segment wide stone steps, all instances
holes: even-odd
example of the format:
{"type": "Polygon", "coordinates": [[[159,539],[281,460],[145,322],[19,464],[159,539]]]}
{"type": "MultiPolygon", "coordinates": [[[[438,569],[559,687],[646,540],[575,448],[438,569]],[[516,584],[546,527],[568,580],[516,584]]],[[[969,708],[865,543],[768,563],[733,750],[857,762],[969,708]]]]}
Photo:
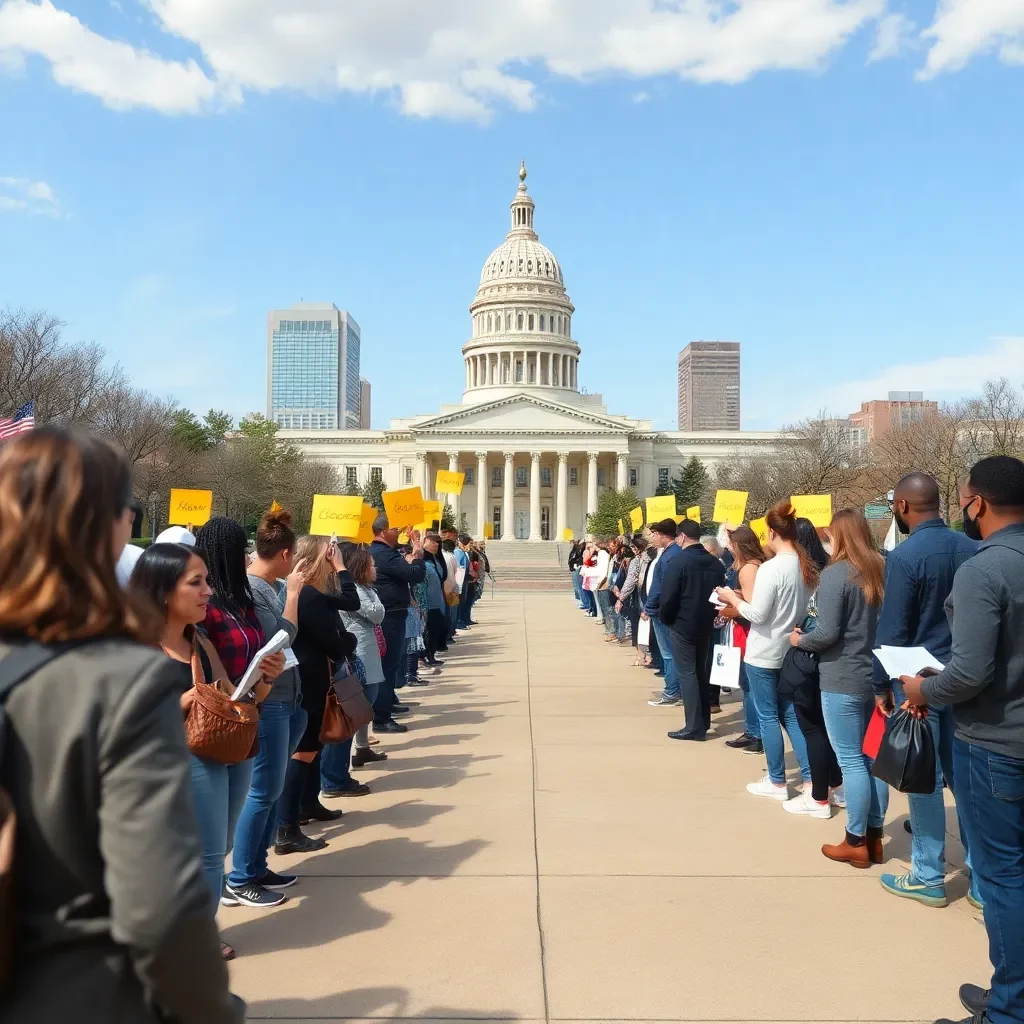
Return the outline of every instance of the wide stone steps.
{"type": "Polygon", "coordinates": [[[571,576],[565,566],[569,547],[551,542],[512,542],[488,541],[486,549],[498,589],[572,590],[571,576]]]}

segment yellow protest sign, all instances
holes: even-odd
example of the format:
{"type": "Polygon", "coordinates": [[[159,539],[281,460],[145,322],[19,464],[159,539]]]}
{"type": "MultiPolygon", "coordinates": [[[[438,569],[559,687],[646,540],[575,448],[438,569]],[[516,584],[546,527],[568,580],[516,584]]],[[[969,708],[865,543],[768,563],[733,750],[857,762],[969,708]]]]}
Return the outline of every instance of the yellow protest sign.
{"type": "Polygon", "coordinates": [[[754,532],[760,542],[764,545],[768,540],[768,527],[766,518],[762,517],[758,519],[750,521],[749,525],[750,529],[754,532]]]}
{"type": "Polygon", "coordinates": [[[570,528],[565,528],[563,531],[563,541],[574,541],[574,531],[570,528]]]}
{"type": "Polygon", "coordinates": [[[659,522],[667,518],[673,518],[676,513],[676,500],[674,495],[651,497],[646,499],[647,517],[648,524],[659,522]]]}
{"type": "Polygon", "coordinates": [[[402,531],[398,537],[398,545],[405,545],[409,544],[410,540],[409,535],[406,531],[402,531]]]}
{"type": "Polygon", "coordinates": [[[430,523],[436,520],[439,525],[442,518],[442,504],[438,501],[424,501],[423,505],[424,511],[424,521],[430,523]]]}
{"type": "Polygon", "coordinates": [[[441,493],[460,495],[463,489],[465,478],[465,473],[461,472],[438,470],[436,480],[436,490],[441,493]]]}
{"type": "Polygon", "coordinates": [[[363,503],[360,511],[359,532],[357,541],[362,544],[370,544],[373,540],[373,522],[379,514],[378,510],[369,504],[363,503]]]}
{"type": "Polygon", "coordinates": [[[282,512],[282,507],[276,500],[273,500],[269,510],[271,514],[276,514],[282,512]]]}
{"type": "Polygon", "coordinates": [[[670,517],[674,520],[677,525],[681,523],[687,516],[677,514],[670,517]]]}
{"type": "Polygon", "coordinates": [[[395,491],[384,491],[382,495],[386,513],[391,527],[410,527],[414,524],[422,522],[425,518],[423,497],[419,486],[395,491]]]}
{"type": "Polygon", "coordinates": [[[420,534],[421,538],[431,527],[430,523],[424,522],[414,526],[413,529],[420,534]]]}
{"type": "Polygon", "coordinates": [[[491,522],[485,522],[483,525],[483,537],[486,539],[493,539],[494,533],[494,524],[491,522]]]}
{"type": "Polygon", "coordinates": [[[357,539],[359,535],[363,500],[359,497],[332,495],[314,495],[310,529],[310,534],[317,536],[336,536],[351,539],[357,539]]]}
{"type": "Polygon", "coordinates": [[[208,522],[212,513],[213,492],[209,490],[173,488],[170,493],[168,525],[199,526],[208,522]]]}
{"type": "Polygon", "coordinates": [[[830,494],[821,495],[796,495],[791,497],[791,503],[798,518],[806,518],[816,527],[828,527],[832,520],[832,498],[830,494]]]}
{"type": "Polygon", "coordinates": [[[686,511],[686,518],[699,523],[701,522],[701,507],[698,505],[689,507],[686,511]]]}
{"type": "Polygon", "coordinates": [[[714,522],[738,525],[743,522],[748,496],[748,492],[729,490],[717,490],[715,505],[712,518],[714,522]]]}
{"type": "Polygon", "coordinates": [[[638,506],[630,511],[629,516],[630,514],[631,527],[634,532],[639,531],[643,525],[643,512],[642,508],[638,506]]]}

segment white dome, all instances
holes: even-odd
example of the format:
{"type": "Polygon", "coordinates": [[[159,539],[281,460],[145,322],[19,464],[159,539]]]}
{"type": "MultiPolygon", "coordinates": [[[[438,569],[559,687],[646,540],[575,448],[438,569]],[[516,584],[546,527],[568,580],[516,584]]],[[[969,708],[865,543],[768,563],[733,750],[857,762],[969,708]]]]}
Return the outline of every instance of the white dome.
{"type": "Polygon", "coordinates": [[[562,269],[552,252],[539,241],[534,225],[535,205],[526,188],[525,163],[520,170],[520,184],[511,206],[511,228],[503,243],[490,254],[483,266],[477,293],[470,307],[473,324],[473,337],[462,347],[466,364],[466,401],[478,401],[526,390],[541,390],[550,395],[551,389],[578,394],[577,368],[580,349],[571,336],[571,318],[575,310],[565,290],[562,269]]]}

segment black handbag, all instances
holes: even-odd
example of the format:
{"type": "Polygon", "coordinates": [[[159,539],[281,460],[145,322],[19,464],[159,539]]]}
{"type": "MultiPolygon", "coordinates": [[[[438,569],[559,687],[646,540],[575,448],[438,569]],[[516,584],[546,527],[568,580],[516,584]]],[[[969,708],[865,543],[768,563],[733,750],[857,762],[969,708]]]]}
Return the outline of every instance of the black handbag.
{"type": "Polygon", "coordinates": [[[879,749],[871,770],[873,776],[885,782],[900,792],[918,794],[933,794],[936,782],[936,756],[932,734],[926,718],[919,719],[913,716],[908,709],[899,709],[888,718],[879,749]]]}
{"type": "Polygon", "coordinates": [[[820,703],[819,654],[790,646],[786,654],[780,671],[777,692],[779,696],[803,707],[813,708],[820,703]]]}

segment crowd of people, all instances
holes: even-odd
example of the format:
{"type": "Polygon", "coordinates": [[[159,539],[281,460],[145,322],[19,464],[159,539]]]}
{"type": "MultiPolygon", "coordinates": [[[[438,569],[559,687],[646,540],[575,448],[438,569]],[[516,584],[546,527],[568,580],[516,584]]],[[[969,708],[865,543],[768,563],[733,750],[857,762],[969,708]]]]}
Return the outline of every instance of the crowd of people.
{"type": "Polygon", "coordinates": [[[749,526],[724,526],[712,536],[691,520],[655,522],[633,537],[575,542],[568,558],[577,606],[603,626],[603,642],[633,646],[635,667],[648,669],[663,682],[648,703],[654,707],[682,707],[684,724],[667,735],[678,741],[705,741],[716,732],[711,722],[722,713],[720,682],[734,683],[742,695],[741,732],[724,745],[766,759],[766,772],[746,787],[753,796],[778,801],[788,813],[829,820],[841,808],[845,814],[844,833],[821,845],[823,857],[861,869],[884,862],[889,787],[872,773],[873,759],[865,751],[865,735],[877,708],[888,720],[898,708],[927,723],[936,750],[934,791],[909,794],[910,871],[879,875],[885,892],[930,907],[948,906],[944,787],[953,795],[970,883],[966,899],[984,915],[993,973],[989,988],[964,983],[958,994],[969,1015],[961,1024],[1009,1024],[1024,1021],[1024,461],[999,455],[977,462],[961,489],[962,533],[940,517],[940,489],[934,478],[916,472],[902,479],[894,490],[892,514],[903,541],[883,555],[860,509],[842,509],[822,530],[797,515],[788,501],[769,509],[765,544],[749,526]],[[891,679],[873,651],[882,646],[925,649],[944,667],[891,679]],[[799,777],[789,778],[783,732],[788,736],[799,777]]]}
{"type": "Polygon", "coordinates": [[[429,685],[445,664],[438,656],[463,640],[489,567],[483,546],[452,530],[405,536],[381,514],[368,547],[319,536],[297,536],[288,513],[275,506],[260,521],[253,548],[241,524],[215,516],[195,531],[173,526],[123,569],[133,520],[131,467],[119,449],[89,433],[47,425],[0,448],[0,935],[0,1019],[15,1024],[73,1020],[87,1024],[233,1024],[244,1019],[244,1003],[230,993],[225,963],[236,951],[218,937],[217,906],[275,907],[300,877],[271,869],[267,858],[319,851],[329,841],[302,828],[342,817],[334,802],[371,792],[353,773],[388,760],[387,737],[408,731],[406,688],[429,685]],[[358,708],[343,739],[332,726],[338,705],[358,708]],[[260,654],[281,630],[287,638],[283,649],[260,654]],[[255,662],[250,693],[233,692],[255,662]]]}

